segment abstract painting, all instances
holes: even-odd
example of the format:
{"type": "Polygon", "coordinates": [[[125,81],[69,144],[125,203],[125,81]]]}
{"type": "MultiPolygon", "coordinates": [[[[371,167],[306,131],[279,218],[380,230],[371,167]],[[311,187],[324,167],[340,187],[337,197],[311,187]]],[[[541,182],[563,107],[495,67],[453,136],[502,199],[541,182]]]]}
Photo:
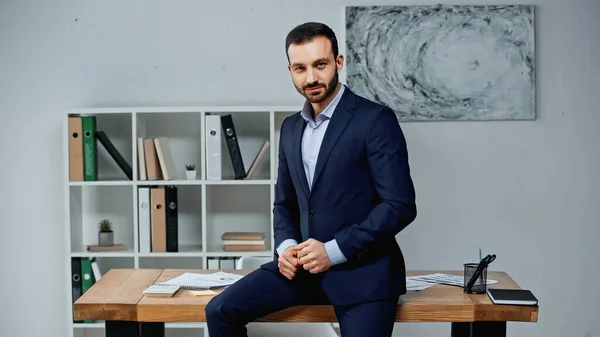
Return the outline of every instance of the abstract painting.
{"type": "Polygon", "coordinates": [[[434,5],[397,6],[388,5],[384,6],[346,6],[346,81],[349,88],[359,95],[392,108],[400,121],[485,120],[532,120],[536,117],[535,98],[534,7],[530,5],[434,5]]]}

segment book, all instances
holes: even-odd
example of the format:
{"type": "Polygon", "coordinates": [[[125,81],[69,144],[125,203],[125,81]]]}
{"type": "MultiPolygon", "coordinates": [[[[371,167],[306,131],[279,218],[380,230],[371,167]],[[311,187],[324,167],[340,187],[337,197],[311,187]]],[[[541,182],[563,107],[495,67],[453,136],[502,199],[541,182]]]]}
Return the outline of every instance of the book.
{"type": "Polygon", "coordinates": [[[488,288],[487,293],[489,297],[494,304],[522,305],[538,305],[538,300],[533,294],[530,290],[520,289],[500,289],[488,288]]]}
{"type": "Polygon", "coordinates": [[[157,283],[160,286],[177,286],[187,290],[208,290],[228,286],[234,283],[243,277],[243,275],[228,273],[221,271],[207,274],[199,273],[194,273],[186,272],[165,282],[157,283]]]}

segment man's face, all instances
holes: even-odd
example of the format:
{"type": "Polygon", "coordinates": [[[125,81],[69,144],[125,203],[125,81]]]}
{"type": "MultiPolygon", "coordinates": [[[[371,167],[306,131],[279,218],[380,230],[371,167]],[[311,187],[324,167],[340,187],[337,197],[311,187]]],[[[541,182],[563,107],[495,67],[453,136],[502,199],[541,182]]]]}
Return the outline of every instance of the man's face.
{"type": "Polygon", "coordinates": [[[342,56],[338,55],[337,60],[334,59],[330,41],[324,37],[317,37],[307,43],[299,45],[293,44],[289,46],[288,53],[290,63],[288,67],[297,90],[312,103],[320,103],[330,95],[335,89],[338,83],[338,72],[341,68],[343,60],[342,56]]]}

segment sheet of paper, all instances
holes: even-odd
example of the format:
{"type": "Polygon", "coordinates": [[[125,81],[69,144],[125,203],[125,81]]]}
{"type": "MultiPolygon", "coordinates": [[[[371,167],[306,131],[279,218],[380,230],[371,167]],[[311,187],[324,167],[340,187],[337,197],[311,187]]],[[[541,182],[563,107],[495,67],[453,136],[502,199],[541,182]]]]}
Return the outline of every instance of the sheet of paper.
{"type": "Polygon", "coordinates": [[[406,279],[406,283],[407,291],[418,291],[423,290],[436,285],[435,283],[426,282],[417,280],[412,277],[407,277],[406,279]]]}
{"type": "Polygon", "coordinates": [[[187,272],[165,282],[159,283],[159,285],[177,285],[184,289],[203,290],[212,288],[228,286],[234,283],[243,277],[243,275],[228,273],[221,271],[209,274],[197,273],[191,273],[187,272]]]}
{"type": "MultiPolygon", "coordinates": [[[[433,274],[422,275],[416,276],[412,276],[411,279],[419,281],[428,282],[440,284],[444,284],[460,286],[464,286],[464,277],[460,275],[456,275],[439,273],[435,273],[433,274]]],[[[499,281],[487,279],[487,284],[493,284],[499,281]]]]}

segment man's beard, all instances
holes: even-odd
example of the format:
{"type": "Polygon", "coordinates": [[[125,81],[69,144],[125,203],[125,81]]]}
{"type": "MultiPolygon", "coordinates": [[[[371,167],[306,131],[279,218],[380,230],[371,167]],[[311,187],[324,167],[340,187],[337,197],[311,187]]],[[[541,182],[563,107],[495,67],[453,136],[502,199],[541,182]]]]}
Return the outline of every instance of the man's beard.
{"type": "Polygon", "coordinates": [[[311,95],[306,92],[306,90],[311,88],[318,87],[323,87],[323,83],[318,83],[307,86],[305,86],[301,89],[296,86],[297,91],[312,103],[319,103],[328,98],[331,93],[336,89],[338,82],[338,74],[336,71],[335,74],[329,83],[325,87],[325,92],[318,95],[311,95]]]}

